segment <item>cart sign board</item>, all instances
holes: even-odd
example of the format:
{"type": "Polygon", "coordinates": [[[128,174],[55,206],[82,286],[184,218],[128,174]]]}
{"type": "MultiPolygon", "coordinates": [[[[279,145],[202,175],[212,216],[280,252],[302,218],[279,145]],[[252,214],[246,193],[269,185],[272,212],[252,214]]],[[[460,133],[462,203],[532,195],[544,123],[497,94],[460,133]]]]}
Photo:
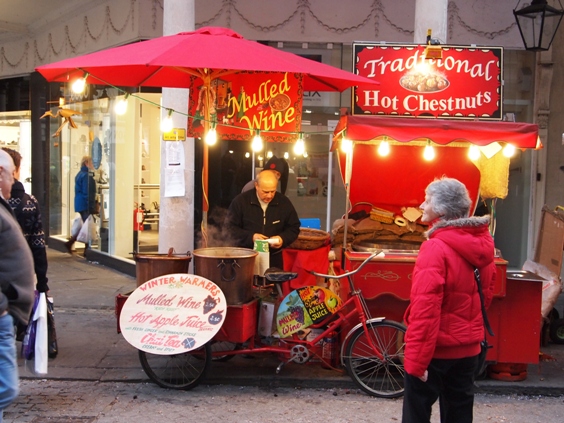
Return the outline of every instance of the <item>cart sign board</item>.
{"type": "Polygon", "coordinates": [[[403,45],[355,43],[353,47],[355,70],[359,75],[378,80],[381,84],[376,88],[354,88],[353,105],[353,114],[362,114],[413,117],[502,120],[502,87],[503,51],[502,47],[480,47],[442,46],[442,59],[425,59],[425,45],[403,45]]]}
{"type": "Polygon", "coordinates": [[[199,276],[188,274],[170,274],[151,279],[140,286],[130,295],[123,307],[120,317],[120,325],[123,336],[132,345],[138,349],[149,353],[163,355],[179,354],[201,347],[217,333],[223,324],[227,307],[224,294],[214,282],[199,276]]]}
{"type": "Polygon", "coordinates": [[[326,288],[315,286],[306,286],[293,291],[285,297],[279,307],[276,318],[277,330],[281,338],[287,337],[323,320],[340,309],[343,305],[341,299],[330,290],[326,288]]]}
{"type": "Polygon", "coordinates": [[[188,131],[191,136],[202,137],[204,129],[204,122],[206,114],[205,103],[207,94],[211,104],[208,108],[209,123],[217,122],[216,131],[219,138],[226,140],[240,140],[251,141],[259,128],[263,141],[294,142],[301,129],[302,101],[302,75],[295,73],[254,72],[248,71],[234,74],[228,74],[212,81],[209,95],[205,85],[197,78],[192,78],[192,84],[190,89],[188,131]]]}

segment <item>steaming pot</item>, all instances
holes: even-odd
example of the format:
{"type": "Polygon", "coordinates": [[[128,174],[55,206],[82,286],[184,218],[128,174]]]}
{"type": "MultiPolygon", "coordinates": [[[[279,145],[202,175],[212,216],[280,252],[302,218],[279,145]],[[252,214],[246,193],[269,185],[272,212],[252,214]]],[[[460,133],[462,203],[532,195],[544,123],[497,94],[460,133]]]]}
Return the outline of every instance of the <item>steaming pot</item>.
{"type": "Polygon", "coordinates": [[[240,305],[248,302],[253,299],[252,290],[255,258],[259,254],[252,249],[229,247],[210,247],[193,250],[194,264],[194,273],[212,281],[220,287],[224,294],[228,305],[240,305]]]}

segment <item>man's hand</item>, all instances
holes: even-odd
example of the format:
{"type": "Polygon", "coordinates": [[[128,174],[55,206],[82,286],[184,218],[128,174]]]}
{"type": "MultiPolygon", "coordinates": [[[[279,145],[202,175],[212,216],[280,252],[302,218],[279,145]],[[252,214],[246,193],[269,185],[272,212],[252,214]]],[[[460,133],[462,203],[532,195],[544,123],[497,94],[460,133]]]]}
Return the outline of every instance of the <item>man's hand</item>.
{"type": "Polygon", "coordinates": [[[255,233],[253,236],[252,240],[254,241],[259,240],[264,240],[268,239],[268,237],[264,235],[259,233],[255,233]]]}
{"type": "Polygon", "coordinates": [[[269,241],[269,245],[274,248],[281,248],[283,243],[283,241],[281,237],[279,236],[274,236],[268,239],[273,241],[269,241]]]}

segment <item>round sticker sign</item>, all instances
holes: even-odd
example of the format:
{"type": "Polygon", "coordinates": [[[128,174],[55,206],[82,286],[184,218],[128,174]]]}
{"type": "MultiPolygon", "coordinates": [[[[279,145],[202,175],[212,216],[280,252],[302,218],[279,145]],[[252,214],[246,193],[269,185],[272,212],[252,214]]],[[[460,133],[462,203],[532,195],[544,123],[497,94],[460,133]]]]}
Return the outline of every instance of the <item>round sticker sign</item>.
{"type": "Polygon", "coordinates": [[[129,296],[122,309],[120,316],[120,325],[124,338],[137,349],[154,354],[166,355],[179,354],[200,347],[214,337],[223,324],[227,308],[225,297],[220,288],[213,282],[200,276],[188,274],[170,274],[151,279],[140,286],[129,296]]]}

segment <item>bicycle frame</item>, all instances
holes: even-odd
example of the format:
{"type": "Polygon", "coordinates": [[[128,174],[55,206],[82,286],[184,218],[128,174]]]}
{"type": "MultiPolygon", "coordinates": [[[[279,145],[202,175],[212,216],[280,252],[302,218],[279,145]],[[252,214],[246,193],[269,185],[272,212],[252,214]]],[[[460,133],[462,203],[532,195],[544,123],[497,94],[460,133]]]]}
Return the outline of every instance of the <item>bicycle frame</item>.
{"type": "MultiPolygon", "coordinates": [[[[330,333],[341,328],[344,323],[348,321],[359,321],[347,334],[341,346],[340,360],[342,365],[343,353],[350,335],[361,325],[368,334],[367,323],[382,321],[384,317],[372,319],[369,311],[361,291],[356,289],[352,279],[352,275],[357,272],[374,257],[379,253],[372,253],[356,270],[340,275],[328,275],[311,272],[314,275],[320,277],[341,279],[345,277],[348,279],[351,295],[338,311],[334,314],[327,317],[323,321],[311,326],[311,328],[318,328],[326,326],[327,327],[312,340],[301,339],[296,335],[286,338],[279,338],[283,346],[265,345],[259,342],[261,346],[256,346],[257,342],[256,332],[249,340],[249,344],[247,348],[232,350],[216,350],[212,352],[212,357],[222,357],[232,355],[259,353],[265,352],[289,355],[293,346],[298,345],[303,345],[312,349],[330,333]]],[[[384,358],[377,347],[374,344],[371,337],[368,337],[369,344],[376,356],[380,359],[384,358]]],[[[290,292],[289,281],[283,283],[282,291],[285,295],[290,292]]]]}

